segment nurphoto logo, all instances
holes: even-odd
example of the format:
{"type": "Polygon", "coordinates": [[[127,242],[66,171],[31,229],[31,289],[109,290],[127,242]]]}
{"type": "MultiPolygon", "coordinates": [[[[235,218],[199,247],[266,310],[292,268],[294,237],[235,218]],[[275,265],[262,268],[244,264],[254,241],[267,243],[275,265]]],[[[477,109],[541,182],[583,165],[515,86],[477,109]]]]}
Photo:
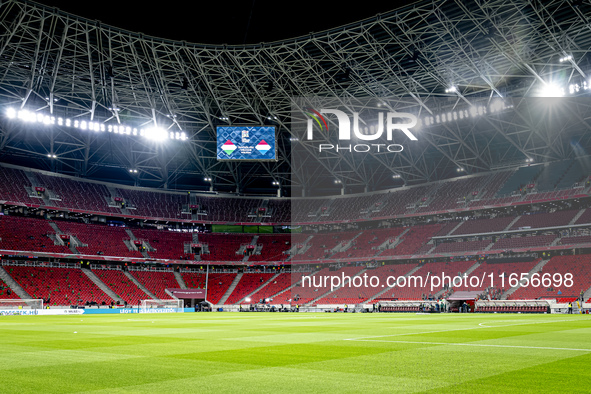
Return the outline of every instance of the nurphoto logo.
{"type": "Polygon", "coordinates": [[[328,134],[330,132],[327,120],[324,115],[330,115],[335,116],[338,124],[338,141],[351,141],[352,135],[357,139],[363,141],[377,141],[383,137],[385,131],[387,143],[373,142],[375,143],[343,144],[321,143],[318,146],[318,152],[329,151],[368,152],[372,151],[379,152],[402,152],[404,148],[401,144],[389,143],[393,140],[395,131],[401,131],[410,141],[418,141],[417,137],[412,133],[410,129],[416,126],[418,122],[417,118],[414,114],[401,112],[378,112],[377,129],[375,132],[370,134],[362,132],[359,127],[360,119],[359,112],[352,112],[352,123],[350,116],[343,111],[336,109],[328,109],[324,108],[319,111],[311,108],[307,108],[304,112],[307,118],[306,140],[314,140],[314,129],[315,127],[328,134]]]}

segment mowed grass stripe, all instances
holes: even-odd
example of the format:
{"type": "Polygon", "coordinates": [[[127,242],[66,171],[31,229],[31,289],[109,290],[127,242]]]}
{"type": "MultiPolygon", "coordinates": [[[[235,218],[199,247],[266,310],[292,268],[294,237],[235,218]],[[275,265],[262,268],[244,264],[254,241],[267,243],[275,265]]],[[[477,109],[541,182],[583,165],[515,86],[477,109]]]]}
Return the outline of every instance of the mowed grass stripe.
{"type": "Polygon", "coordinates": [[[563,351],[586,352],[591,352],[591,349],[569,348],[547,347],[531,346],[509,345],[493,344],[471,343],[448,342],[416,341],[408,341],[386,340],[379,340],[356,340],[358,341],[369,342],[392,343],[418,344],[433,345],[456,346],[490,347],[513,349],[540,350],[563,351]]]}
{"type": "Polygon", "coordinates": [[[336,341],[331,344],[314,343],[281,345],[254,347],[229,351],[223,351],[205,352],[175,355],[170,357],[181,359],[198,359],[210,361],[239,363],[243,364],[267,366],[283,366],[354,357],[362,355],[375,354],[387,352],[389,350],[376,348],[344,346],[336,341]]]}
{"type": "Polygon", "coordinates": [[[404,393],[420,392],[435,387],[440,387],[440,383],[435,379],[412,377],[378,377],[366,376],[361,373],[354,373],[334,371],[320,374],[311,374],[309,370],[277,367],[279,368],[263,368],[249,371],[231,372],[217,376],[212,379],[196,377],[155,383],[141,384],[99,391],[90,391],[94,393],[192,393],[198,392],[217,393],[303,393],[360,393],[364,392],[379,393],[406,392],[404,393]]]}
{"type": "Polygon", "coordinates": [[[527,365],[522,368],[497,374],[486,378],[471,379],[453,384],[441,389],[430,391],[434,393],[475,393],[482,392],[511,393],[589,393],[590,389],[589,384],[591,376],[584,366],[591,365],[591,353],[567,358],[532,366],[527,365]]]}
{"type": "Polygon", "coordinates": [[[31,368],[11,369],[2,371],[2,392],[11,393],[47,392],[56,393],[74,393],[86,391],[108,389],[133,385],[181,379],[191,376],[200,376],[201,379],[238,370],[249,370],[259,368],[255,365],[224,363],[214,363],[201,360],[173,360],[156,357],[140,357],[124,360],[114,357],[109,361],[75,363],[64,365],[44,366],[40,368],[31,368]]]}

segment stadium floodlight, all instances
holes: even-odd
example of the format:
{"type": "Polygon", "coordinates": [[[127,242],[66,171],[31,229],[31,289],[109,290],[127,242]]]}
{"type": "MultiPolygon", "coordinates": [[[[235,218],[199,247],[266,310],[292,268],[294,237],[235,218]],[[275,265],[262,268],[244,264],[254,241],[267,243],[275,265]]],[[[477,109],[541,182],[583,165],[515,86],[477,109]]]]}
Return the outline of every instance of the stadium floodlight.
{"type": "Polygon", "coordinates": [[[458,92],[458,90],[456,86],[454,85],[452,85],[444,90],[446,91],[444,92],[449,93],[454,93],[458,92]]]}
{"type": "Polygon", "coordinates": [[[555,97],[562,97],[566,94],[565,93],[564,89],[555,83],[551,82],[547,83],[545,83],[543,87],[539,90],[538,96],[541,97],[546,97],[550,98],[555,97]]]}
{"type": "Polygon", "coordinates": [[[80,118],[73,119],[56,116],[38,111],[31,111],[24,109],[17,109],[10,107],[5,110],[6,117],[11,120],[16,120],[27,123],[35,123],[47,126],[51,126],[56,125],[62,127],[71,128],[98,133],[106,132],[116,134],[139,136],[155,141],[162,142],[167,139],[184,141],[188,140],[187,134],[183,131],[169,131],[156,127],[139,130],[128,125],[116,124],[108,124],[98,121],[80,118]]]}
{"type": "Polygon", "coordinates": [[[473,118],[490,113],[498,113],[513,108],[513,105],[506,104],[503,100],[499,99],[492,102],[488,106],[478,105],[473,105],[468,108],[461,109],[457,109],[451,112],[433,113],[424,117],[417,123],[417,127],[423,126],[430,126],[455,121],[462,121],[471,118],[473,118]]]}
{"type": "Polygon", "coordinates": [[[505,105],[503,101],[499,99],[491,103],[491,104],[489,108],[491,113],[495,113],[501,111],[505,109],[505,105]]]}
{"type": "Polygon", "coordinates": [[[8,112],[9,116],[14,113],[16,114],[14,118],[24,122],[36,122],[38,118],[36,114],[27,110],[21,110],[17,111],[13,109],[9,109],[8,112]]]}
{"type": "Polygon", "coordinates": [[[153,127],[144,130],[144,137],[148,139],[149,140],[156,141],[160,142],[166,140],[168,137],[168,132],[165,130],[161,128],[157,127],[153,127]]]}
{"type": "Polygon", "coordinates": [[[573,94],[578,93],[581,91],[586,91],[590,89],[591,87],[591,83],[586,82],[588,81],[582,81],[584,82],[569,85],[569,94],[573,94]]]}
{"type": "Polygon", "coordinates": [[[573,56],[571,55],[567,55],[567,56],[562,57],[559,59],[559,63],[560,61],[561,63],[569,61],[573,59],[573,56]]]}

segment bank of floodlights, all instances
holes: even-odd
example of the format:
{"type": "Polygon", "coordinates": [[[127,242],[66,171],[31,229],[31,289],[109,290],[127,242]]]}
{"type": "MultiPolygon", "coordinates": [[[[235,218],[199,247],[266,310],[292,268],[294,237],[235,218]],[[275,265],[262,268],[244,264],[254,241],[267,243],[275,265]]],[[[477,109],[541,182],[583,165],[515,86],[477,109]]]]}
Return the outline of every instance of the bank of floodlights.
{"type": "Polygon", "coordinates": [[[47,126],[56,126],[68,128],[73,128],[85,131],[89,131],[97,133],[108,133],[142,137],[149,140],[159,142],[163,142],[167,140],[176,140],[185,141],[188,139],[185,132],[171,131],[158,127],[138,128],[120,124],[107,124],[99,122],[82,119],[74,119],[61,117],[39,112],[35,112],[23,109],[8,108],[6,111],[6,118],[19,121],[24,123],[37,124],[47,126]]]}

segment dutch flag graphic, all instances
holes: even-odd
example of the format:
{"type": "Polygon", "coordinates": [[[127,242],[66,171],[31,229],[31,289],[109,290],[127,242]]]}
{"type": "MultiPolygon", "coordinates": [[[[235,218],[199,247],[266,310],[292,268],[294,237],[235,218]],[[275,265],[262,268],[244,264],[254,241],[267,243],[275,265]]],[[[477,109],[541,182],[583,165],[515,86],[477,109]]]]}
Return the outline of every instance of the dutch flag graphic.
{"type": "Polygon", "coordinates": [[[265,140],[261,140],[261,142],[255,146],[259,153],[260,153],[263,155],[270,150],[271,147],[269,145],[265,140]]]}

